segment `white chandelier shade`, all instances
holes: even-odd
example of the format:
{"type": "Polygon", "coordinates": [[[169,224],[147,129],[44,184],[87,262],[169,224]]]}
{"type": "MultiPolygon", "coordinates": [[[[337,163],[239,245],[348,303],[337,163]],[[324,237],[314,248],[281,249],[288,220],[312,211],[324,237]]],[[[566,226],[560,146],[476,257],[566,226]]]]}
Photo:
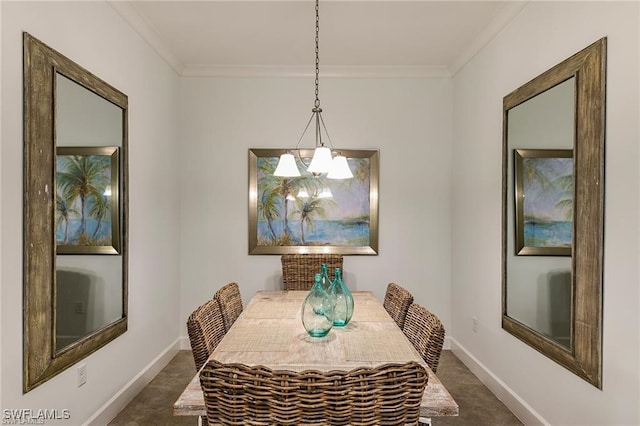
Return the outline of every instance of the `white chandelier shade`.
{"type": "Polygon", "coordinates": [[[345,179],[352,178],[353,174],[350,169],[348,165],[347,159],[345,156],[338,154],[332,161],[332,166],[327,176],[330,179],[345,179]]]}
{"type": "Polygon", "coordinates": [[[332,165],[332,158],[331,151],[328,147],[324,146],[316,147],[310,164],[307,170],[311,173],[315,173],[319,174],[324,173],[329,173],[331,169],[332,165]]]}
{"type": "Polygon", "coordinates": [[[301,176],[300,172],[296,164],[293,154],[289,153],[281,154],[278,164],[274,173],[275,176],[284,177],[297,177],[301,176]]]}

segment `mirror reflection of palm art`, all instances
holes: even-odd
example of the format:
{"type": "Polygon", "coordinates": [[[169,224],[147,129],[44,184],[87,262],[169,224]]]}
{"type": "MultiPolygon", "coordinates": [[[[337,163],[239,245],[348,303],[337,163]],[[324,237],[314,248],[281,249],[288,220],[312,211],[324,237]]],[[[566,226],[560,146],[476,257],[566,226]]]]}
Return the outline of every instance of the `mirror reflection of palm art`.
{"type": "Polygon", "coordinates": [[[516,211],[516,255],[570,255],[573,238],[573,197],[574,179],[572,150],[514,150],[516,211]]]}
{"type": "Polygon", "coordinates": [[[58,254],[118,254],[120,250],[118,218],[119,218],[118,183],[119,164],[118,147],[58,147],[56,158],[56,185],[55,224],[56,250],[58,254]]]}
{"type": "Polygon", "coordinates": [[[256,196],[250,207],[250,224],[250,253],[277,254],[287,252],[308,252],[316,250],[347,254],[377,254],[377,205],[371,205],[377,202],[377,151],[355,151],[343,152],[353,173],[353,178],[336,180],[321,176],[315,176],[306,171],[304,162],[309,163],[312,152],[308,150],[301,150],[301,156],[295,158],[302,176],[286,178],[273,176],[281,150],[264,150],[250,151],[250,173],[256,196]]]}

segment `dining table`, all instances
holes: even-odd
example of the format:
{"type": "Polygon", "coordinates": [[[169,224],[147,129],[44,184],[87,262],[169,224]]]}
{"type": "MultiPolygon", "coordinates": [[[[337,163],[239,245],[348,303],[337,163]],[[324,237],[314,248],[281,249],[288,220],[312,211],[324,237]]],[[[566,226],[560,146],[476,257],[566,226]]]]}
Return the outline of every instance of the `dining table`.
{"type": "MultiPolygon", "coordinates": [[[[354,311],[350,322],[345,327],[333,327],[327,336],[319,338],[309,336],[301,323],[301,309],[308,291],[258,291],[251,299],[241,314],[209,357],[223,363],[240,363],[248,365],[262,365],[274,370],[290,370],[294,371],[313,370],[325,371],[336,370],[348,370],[360,367],[373,367],[388,363],[418,362],[425,367],[429,376],[420,407],[420,417],[458,416],[458,405],[436,375],[430,369],[398,326],[371,291],[353,291],[354,311]]],[[[198,371],[174,404],[172,413],[176,416],[206,416],[206,409],[198,371]]]]}

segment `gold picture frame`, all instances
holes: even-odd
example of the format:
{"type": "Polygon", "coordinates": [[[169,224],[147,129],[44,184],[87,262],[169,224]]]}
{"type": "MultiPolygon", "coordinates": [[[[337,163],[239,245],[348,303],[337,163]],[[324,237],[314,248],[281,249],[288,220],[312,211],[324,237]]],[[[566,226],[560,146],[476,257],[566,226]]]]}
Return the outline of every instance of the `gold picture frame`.
{"type": "Polygon", "coordinates": [[[120,227],[119,170],[119,147],[56,147],[56,197],[55,210],[56,254],[121,254],[120,227]]]}
{"type": "Polygon", "coordinates": [[[348,255],[378,255],[378,212],[379,150],[341,150],[341,154],[345,156],[354,175],[352,179],[334,180],[306,172],[305,164],[313,155],[313,150],[299,150],[294,153],[301,173],[301,177],[287,178],[272,176],[280,156],[287,149],[261,149],[251,148],[249,152],[249,254],[328,253],[348,255]],[[322,192],[328,189],[333,198],[325,198],[322,192]]]}
{"type": "Polygon", "coordinates": [[[573,150],[567,149],[514,149],[514,170],[515,226],[515,255],[538,255],[571,256],[573,236],[573,186],[574,179],[573,150]]]}

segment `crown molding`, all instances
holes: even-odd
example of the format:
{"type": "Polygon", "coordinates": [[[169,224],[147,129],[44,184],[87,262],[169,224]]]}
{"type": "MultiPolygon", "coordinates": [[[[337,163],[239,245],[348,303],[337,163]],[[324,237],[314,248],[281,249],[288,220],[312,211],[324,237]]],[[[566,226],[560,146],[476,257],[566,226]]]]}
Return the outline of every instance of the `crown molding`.
{"type": "MultiPolygon", "coordinates": [[[[309,66],[258,66],[212,65],[186,65],[181,75],[187,77],[225,77],[229,78],[290,77],[306,78],[315,76],[315,70],[309,66]]],[[[323,78],[428,78],[451,77],[446,67],[424,66],[329,66],[321,66],[320,73],[323,78]]]]}

